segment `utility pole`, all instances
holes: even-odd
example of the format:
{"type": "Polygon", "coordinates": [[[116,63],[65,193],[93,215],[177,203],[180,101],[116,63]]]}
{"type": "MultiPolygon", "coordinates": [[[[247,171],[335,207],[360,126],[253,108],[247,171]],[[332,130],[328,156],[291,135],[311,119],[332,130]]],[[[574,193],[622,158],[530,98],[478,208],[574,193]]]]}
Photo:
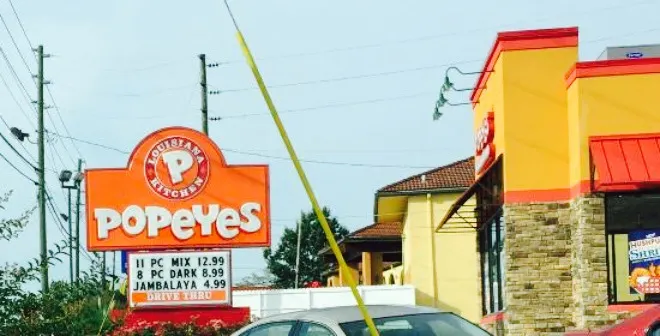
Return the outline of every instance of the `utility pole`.
{"type": "Polygon", "coordinates": [[[206,63],[206,54],[199,54],[200,64],[200,74],[201,96],[202,102],[201,106],[202,118],[202,130],[204,134],[208,135],[208,108],[207,104],[208,94],[207,84],[206,63]]]}
{"type": "Polygon", "coordinates": [[[72,205],[71,192],[71,188],[67,188],[68,204],[68,230],[69,236],[68,234],[69,256],[69,269],[70,283],[73,284],[74,282],[74,265],[73,244],[73,240],[72,221],[73,223],[72,214],[72,205]]]}
{"type": "Polygon", "coordinates": [[[302,221],[298,221],[298,227],[297,248],[296,257],[295,278],[295,287],[293,288],[298,288],[299,284],[299,274],[300,254],[301,243],[302,229],[302,221]]]}
{"type": "MultiPolygon", "coordinates": [[[[80,277],[80,213],[81,191],[81,186],[78,186],[77,190],[76,203],[76,217],[75,234],[76,238],[75,259],[75,263],[76,267],[75,269],[76,277],[76,281],[79,281],[80,277]]],[[[78,173],[80,173],[82,168],[82,159],[78,159],[78,173]]]]}
{"type": "Polygon", "coordinates": [[[45,181],[44,128],[44,77],[43,64],[44,59],[43,46],[39,45],[37,49],[38,57],[38,86],[38,98],[37,102],[38,110],[38,163],[39,167],[38,172],[39,187],[38,194],[40,245],[40,255],[41,285],[43,293],[47,293],[49,289],[47,250],[46,216],[45,181]]]}
{"type": "Polygon", "coordinates": [[[113,255],[112,270],[112,291],[114,294],[115,289],[116,271],[116,251],[113,251],[112,257],[113,255]]]}
{"type": "Polygon", "coordinates": [[[102,253],[102,264],[101,277],[102,287],[102,291],[105,291],[106,289],[106,253],[104,250],[102,253]]]}

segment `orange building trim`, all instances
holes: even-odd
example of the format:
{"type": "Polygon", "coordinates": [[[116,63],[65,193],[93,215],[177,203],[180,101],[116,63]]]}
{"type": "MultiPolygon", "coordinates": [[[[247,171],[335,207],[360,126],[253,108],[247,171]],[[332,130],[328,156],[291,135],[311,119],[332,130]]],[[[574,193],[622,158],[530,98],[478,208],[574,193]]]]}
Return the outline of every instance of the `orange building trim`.
{"type": "Polygon", "coordinates": [[[658,306],[659,305],[651,304],[620,304],[618,305],[608,305],[607,307],[607,311],[610,312],[642,312],[658,306]]]}
{"type": "Polygon", "coordinates": [[[471,101],[474,107],[478,101],[481,94],[484,89],[498,59],[501,52],[506,51],[554,48],[567,47],[577,47],[578,43],[578,27],[571,27],[569,28],[545,29],[507,32],[498,33],[497,37],[494,43],[473,91],[471,97],[471,101]]]}
{"type": "Polygon", "coordinates": [[[641,74],[660,73],[660,58],[644,58],[640,59],[632,59],[610,60],[578,62],[565,74],[566,86],[570,87],[577,78],[583,78],[609,76],[615,76],[641,74]]]}
{"type": "MultiPolygon", "coordinates": [[[[509,191],[504,193],[504,204],[543,202],[554,202],[571,200],[579,196],[595,192],[622,192],[632,190],[628,185],[623,185],[600,186],[598,180],[590,181],[589,179],[576,184],[570,188],[565,188],[538,190],[525,190],[509,191]],[[593,186],[599,186],[599,187],[597,189],[593,186]]],[[[640,185],[638,189],[643,189],[643,185],[640,185]]]]}

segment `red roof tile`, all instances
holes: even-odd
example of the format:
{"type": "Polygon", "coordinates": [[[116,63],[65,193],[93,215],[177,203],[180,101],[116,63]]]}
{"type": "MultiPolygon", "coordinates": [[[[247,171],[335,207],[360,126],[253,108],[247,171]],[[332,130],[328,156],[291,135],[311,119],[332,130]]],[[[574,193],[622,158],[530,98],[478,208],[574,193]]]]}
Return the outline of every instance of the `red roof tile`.
{"type": "Polygon", "coordinates": [[[353,232],[354,233],[349,234],[349,238],[358,238],[362,239],[367,238],[400,238],[402,235],[403,225],[399,222],[390,222],[386,223],[376,223],[365,227],[353,232]]]}
{"type": "Polygon", "coordinates": [[[475,179],[474,156],[466,159],[462,160],[437,168],[412,176],[381,188],[378,192],[392,192],[411,191],[430,190],[448,188],[466,188],[470,186],[474,183],[475,179]]]}

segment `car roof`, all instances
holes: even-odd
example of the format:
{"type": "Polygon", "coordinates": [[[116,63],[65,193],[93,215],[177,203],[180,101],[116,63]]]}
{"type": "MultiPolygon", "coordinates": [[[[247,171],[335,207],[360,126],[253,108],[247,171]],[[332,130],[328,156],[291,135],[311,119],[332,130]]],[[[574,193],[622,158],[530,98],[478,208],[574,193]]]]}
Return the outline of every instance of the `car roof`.
{"type": "MultiPolygon", "coordinates": [[[[340,307],[322,308],[275,315],[259,319],[259,323],[273,322],[287,320],[330,320],[341,323],[363,320],[363,316],[357,306],[338,306],[340,307]]],[[[418,306],[392,305],[368,305],[366,306],[370,316],[375,319],[378,318],[431,313],[438,313],[443,311],[434,308],[418,306]]]]}

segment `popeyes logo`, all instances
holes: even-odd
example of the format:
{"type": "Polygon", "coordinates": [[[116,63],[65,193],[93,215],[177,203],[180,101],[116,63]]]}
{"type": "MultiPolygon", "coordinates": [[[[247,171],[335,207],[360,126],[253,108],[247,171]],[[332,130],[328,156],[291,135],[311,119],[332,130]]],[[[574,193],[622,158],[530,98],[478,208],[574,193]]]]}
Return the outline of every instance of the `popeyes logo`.
{"type": "Polygon", "coordinates": [[[220,150],[207,136],[194,130],[180,127],[161,129],[149,135],[135,148],[125,169],[87,169],[86,174],[87,242],[89,251],[118,250],[141,250],[145,249],[270,246],[268,166],[262,165],[227,165],[220,150]]]}
{"type": "Polygon", "coordinates": [[[492,164],[495,158],[494,131],[495,133],[494,124],[494,113],[489,111],[487,116],[483,121],[482,125],[478,128],[475,137],[476,152],[475,169],[476,173],[480,174],[492,164]]]}
{"type": "Polygon", "coordinates": [[[184,137],[178,136],[165,139],[157,143],[149,151],[145,160],[145,176],[149,185],[154,192],[167,199],[174,200],[186,199],[194,196],[200,192],[207,182],[209,175],[209,161],[203,149],[193,141],[184,137]]]}

